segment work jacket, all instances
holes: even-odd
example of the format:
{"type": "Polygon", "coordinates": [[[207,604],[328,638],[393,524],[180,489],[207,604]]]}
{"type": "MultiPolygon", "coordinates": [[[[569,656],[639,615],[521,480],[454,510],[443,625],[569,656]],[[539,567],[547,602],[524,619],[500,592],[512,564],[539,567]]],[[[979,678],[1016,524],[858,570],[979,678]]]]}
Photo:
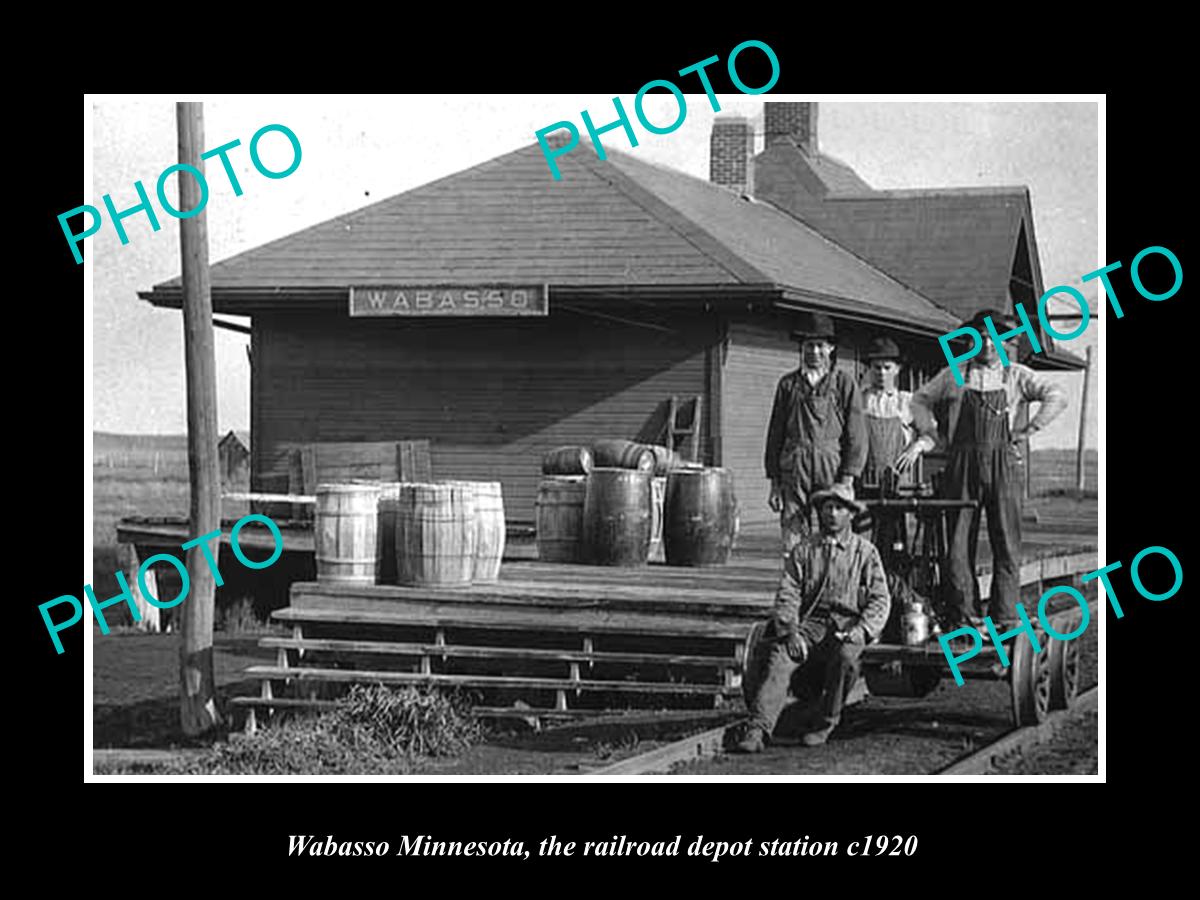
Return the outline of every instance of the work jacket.
{"type": "Polygon", "coordinates": [[[804,620],[828,619],[840,630],[860,629],[855,642],[867,643],[878,636],[886,624],[892,606],[885,572],[877,549],[871,542],[847,529],[842,536],[816,532],[803,539],[786,558],[773,612],[775,633],[781,635],[794,635],[804,620]]]}
{"type": "Polygon", "coordinates": [[[839,479],[858,477],[863,471],[867,454],[867,436],[860,391],[853,377],[833,367],[816,385],[810,385],[800,368],[786,375],[778,383],[769,426],[764,460],[767,477],[772,481],[795,480],[803,494],[830,486],[839,479]]]}

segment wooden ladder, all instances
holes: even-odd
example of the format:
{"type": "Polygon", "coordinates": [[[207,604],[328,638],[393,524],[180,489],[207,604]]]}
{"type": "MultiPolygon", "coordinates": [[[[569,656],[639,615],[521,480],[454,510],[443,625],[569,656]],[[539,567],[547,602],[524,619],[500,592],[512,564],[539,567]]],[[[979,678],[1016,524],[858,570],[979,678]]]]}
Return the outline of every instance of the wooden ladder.
{"type": "Polygon", "coordinates": [[[678,397],[670,396],[663,444],[669,448],[681,452],[689,461],[699,461],[699,445],[703,399],[700,395],[686,399],[681,403],[678,397]]]}

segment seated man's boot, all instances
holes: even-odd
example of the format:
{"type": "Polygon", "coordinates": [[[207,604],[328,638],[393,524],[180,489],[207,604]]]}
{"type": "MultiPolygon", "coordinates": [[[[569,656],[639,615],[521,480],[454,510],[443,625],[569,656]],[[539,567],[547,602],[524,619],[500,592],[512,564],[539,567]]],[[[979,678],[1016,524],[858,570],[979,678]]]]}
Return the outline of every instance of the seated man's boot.
{"type": "Polygon", "coordinates": [[[755,726],[750,726],[735,747],[736,752],[752,754],[762,752],[764,748],[765,740],[765,734],[762,728],[755,726]]]}
{"type": "Polygon", "coordinates": [[[829,736],[836,727],[836,724],[831,726],[805,734],[801,739],[801,743],[807,747],[815,747],[825,745],[829,736]]]}

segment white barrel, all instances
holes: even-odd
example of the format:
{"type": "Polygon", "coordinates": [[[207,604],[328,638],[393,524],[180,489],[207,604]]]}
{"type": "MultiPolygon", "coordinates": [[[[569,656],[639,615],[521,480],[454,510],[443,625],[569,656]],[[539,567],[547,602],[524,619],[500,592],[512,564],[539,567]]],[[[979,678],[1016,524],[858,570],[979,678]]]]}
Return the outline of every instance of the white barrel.
{"type": "Polygon", "coordinates": [[[378,505],[380,485],[360,482],[349,484],[322,484],[317,486],[314,525],[314,547],[319,583],[373,584],[375,580],[378,505]]]}
{"type": "Polygon", "coordinates": [[[445,586],[470,584],[473,578],[476,550],[476,520],[473,489],[457,484],[400,484],[396,520],[396,559],[398,583],[405,585],[445,586]]]}

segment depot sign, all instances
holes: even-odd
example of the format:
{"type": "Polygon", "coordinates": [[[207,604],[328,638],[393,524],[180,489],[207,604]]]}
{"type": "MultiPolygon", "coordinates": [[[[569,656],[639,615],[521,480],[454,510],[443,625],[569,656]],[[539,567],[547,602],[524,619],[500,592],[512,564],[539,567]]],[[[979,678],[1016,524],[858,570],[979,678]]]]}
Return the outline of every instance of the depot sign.
{"type": "Polygon", "coordinates": [[[545,285],[529,286],[490,286],[472,287],[431,286],[425,287],[350,287],[349,313],[352,317],[422,316],[548,316],[547,290],[545,285]]]}

